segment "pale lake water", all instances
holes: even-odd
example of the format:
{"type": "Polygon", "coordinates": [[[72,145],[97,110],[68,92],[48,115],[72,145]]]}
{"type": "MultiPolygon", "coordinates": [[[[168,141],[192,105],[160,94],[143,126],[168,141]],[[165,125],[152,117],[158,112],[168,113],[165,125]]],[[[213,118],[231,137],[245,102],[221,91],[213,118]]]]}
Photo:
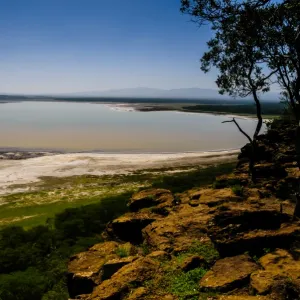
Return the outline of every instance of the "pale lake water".
{"type": "MultiPolygon", "coordinates": [[[[239,148],[247,142],[246,138],[239,132],[233,123],[223,124],[221,122],[231,117],[207,114],[172,112],[174,111],[160,112],[143,112],[120,110],[116,110],[106,104],[50,102],[17,102],[0,104],[0,148],[21,148],[70,151],[134,152],[183,152],[214,151],[239,148]]],[[[237,119],[242,128],[252,135],[256,125],[256,120],[250,119],[237,119]]]]}

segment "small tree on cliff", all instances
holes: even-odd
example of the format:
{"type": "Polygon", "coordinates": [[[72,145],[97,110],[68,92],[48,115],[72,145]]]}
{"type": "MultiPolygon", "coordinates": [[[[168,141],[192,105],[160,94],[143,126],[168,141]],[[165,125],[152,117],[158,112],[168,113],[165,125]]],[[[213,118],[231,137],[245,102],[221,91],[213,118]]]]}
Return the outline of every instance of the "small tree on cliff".
{"type": "Polygon", "coordinates": [[[263,123],[259,93],[261,93],[269,91],[272,77],[277,71],[267,69],[265,70],[262,58],[262,52],[258,50],[257,44],[259,44],[258,35],[255,31],[259,30],[252,12],[256,9],[253,5],[238,6],[235,1],[206,1],[195,1],[194,6],[191,6],[191,1],[182,0],[182,11],[190,13],[201,26],[205,21],[210,23],[214,32],[214,37],[208,43],[208,51],[202,56],[201,63],[201,68],[204,72],[208,72],[212,66],[217,68],[219,72],[216,82],[221,94],[227,93],[232,96],[247,97],[252,96],[256,106],[257,124],[256,129],[252,137],[243,130],[235,119],[226,122],[233,122],[242,134],[244,134],[249,141],[252,149],[249,159],[249,170],[252,176],[252,181],[256,180],[254,164],[255,164],[256,140],[263,123]]]}
{"type": "MultiPolygon", "coordinates": [[[[243,0],[239,1],[233,0],[182,0],[181,11],[190,14],[199,25],[209,24],[215,34],[213,39],[208,42],[209,51],[202,57],[202,68],[207,72],[211,65],[217,67],[220,72],[217,82],[221,92],[232,94],[233,90],[240,96],[246,95],[249,87],[256,104],[258,120],[258,126],[253,138],[254,149],[261,116],[259,99],[256,93],[260,91],[264,92],[268,90],[271,83],[277,83],[281,88],[283,97],[287,100],[297,122],[296,148],[299,168],[300,162],[300,81],[300,2],[296,0],[243,0]],[[239,57],[239,53],[243,56],[236,60],[232,59],[233,56],[239,57]]],[[[296,196],[300,201],[300,192],[296,196]]]]}

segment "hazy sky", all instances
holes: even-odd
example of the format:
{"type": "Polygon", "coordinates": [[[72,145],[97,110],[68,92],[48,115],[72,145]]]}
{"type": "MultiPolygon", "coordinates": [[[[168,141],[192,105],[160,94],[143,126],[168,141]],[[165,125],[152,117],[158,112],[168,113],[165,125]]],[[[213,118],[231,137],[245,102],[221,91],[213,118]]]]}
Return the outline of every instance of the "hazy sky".
{"type": "Polygon", "coordinates": [[[199,67],[199,59],[206,47],[206,42],[210,36],[209,28],[199,28],[191,22],[189,17],[180,13],[180,0],[0,0],[0,93],[51,93],[104,90],[109,89],[135,87],[170,88],[193,87],[216,88],[214,83],[215,73],[203,74],[199,67]]]}

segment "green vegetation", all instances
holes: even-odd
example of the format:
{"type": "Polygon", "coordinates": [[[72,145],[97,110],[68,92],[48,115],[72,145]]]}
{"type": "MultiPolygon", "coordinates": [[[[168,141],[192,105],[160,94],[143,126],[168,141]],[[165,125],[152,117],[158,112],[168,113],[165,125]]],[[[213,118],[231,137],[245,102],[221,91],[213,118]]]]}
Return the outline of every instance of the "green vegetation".
{"type": "Polygon", "coordinates": [[[205,274],[211,265],[218,259],[219,255],[213,245],[209,243],[204,244],[199,241],[195,240],[190,248],[185,252],[180,253],[170,261],[166,260],[161,262],[162,273],[154,279],[146,282],[145,286],[149,288],[163,294],[167,291],[177,296],[179,300],[194,299],[201,299],[205,300],[217,294],[215,293],[205,293],[200,290],[199,285],[199,281],[205,274]],[[184,272],[181,267],[184,261],[189,257],[193,256],[196,255],[202,256],[206,261],[203,266],[184,272]]]}
{"type": "MultiPolygon", "coordinates": [[[[256,116],[256,106],[253,104],[244,104],[230,105],[226,104],[220,105],[200,104],[202,105],[184,106],[183,109],[192,112],[201,112],[221,114],[228,114],[245,115],[245,116],[249,115],[256,116]]],[[[273,102],[269,103],[262,103],[262,114],[268,118],[281,115],[285,106],[281,103],[277,102],[273,102]]]]}
{"type": "Polygon", "coordinates": [[[129,252],[128,249],[124,248],[126,247],[121,247],[121,246],[117,248],[116,253],[120,258],[128,257],[129,256],[129,252]]]}
{"type": "MultiPolygon", "coordinates": [[[[7,201],[1,208],[0,219],[16,220],[16,218],[34,214],[38,215],[29,219],[21,219],[17,221],[12,221],[12,224],[20,224],[27,227],[15,226],[3,226],[11,223],[2,223],[3,228],[0,232],[0,300],[63,300],[68,299],[66,280],[67,263],[70,256],[84,250],[97,243],[101,242],[101,234],[108,222],[123,214],[127,211],[127,202],[132,193],[142,187],[157,187],[168,188],[175,192],[201,185],[210,184],[214,181],[215,176],[231,172],[234,167],[233,162],[221,165],[202,168],[191,171],[187,169],[173,175],[168,174],[169,170],[164,170],[165,175],[157,175],[157,170],[150,170],[146,173],[139,172],[129,175],[121,175],[113,177],[105,176],[76,176],[65,178],[45,178],[33,187],[40,189],[35,191],[20,193],[1,197],[1,201],[7,201]],[[82,207],[82,203],[89,204],[82,207]]],[[[176,273],[176,277],[172,277],[172,288],[179,296],[186,285],[189,290],[185,291],[190,294],[195,280],[205,273],[202,269],[185,275],[176,273]]],[[[195,243],[189,252],[201,255],[209,261],[213,260],[217,254],[213,248],[195,243]]],[[[129,255],[128,249],[120,247],[116,252],[121,258],[129,255]]],[[[147,254],[149,250],[146,245],[142,247],[143,254],[147,254]]]]}
{"type": "Polygon", "coordinates": [[[224,179],[218,179],[213,182],[212,187],[215,189],[221,189],[234,186],[236,185],[240,185],[241,184],[241,180],[237,178],[228,178],[224,179]]]}
{"type": "MultiPolygon", "coordinates": [[[[0,226],[15,225],[19,225],[28,228],[46,223],[47,219],[52,218],[57,214],[69,208],[75,208],[85,205],[97,203],[103,199],[116,195],[120,195],[125,192],[132,193],[142,188],[153,187],[158,187],[170,189],[174,192],[181,192],[187,189],[212,183],[216,176],[231,172],[234,167],[235,163],[227,163],[214,166],[202,167],[192,169],[184,167],[177,173],[172,173],[173,169],[152,169],[143,171],[139,171],[126,175],[89,176],[89,175],[65,177],[66,178],[45,177],[39,182],[29,185],[33,191],[11,194],[0,197],[1,208],[0,213],[0,226]]],[[[16,187],[19,188],[24,188],[23,184],[16,187]]]]}
{"type": "Polygon", "coordinates": [[[233,193],[238,196],[243,196],[244,188],[242,186],[238,185],[235,185],[231,188],[233,193]]]}
{"type": "MultiPolygon", "coordinates": [[[[57,214],[69,208],[74,208],[86,205],[97,203],[103,199],[116,195],[120,195],[127,192],[132,193],[142,187],[147,187],[149,184],[148,180],[151,176],[146,177],[142,174],[132,175],[100,176],[92,176],[86,175],[61,178],[47,177],[41,178],[42,181],[25,186],[30,187],[33,191],[12,194],[0,196],[1,209],[0,212],[0,226],[10,225],[11,224],[23,226],[27,228],[45,223],[48,218],[52,218],[57,214]]],[[[18,188],[24,188],[23,184],[15,187],[18,188]]]]}
{"type": "Polygon", "coordinates": [[[205,275],[206,271],[205,269],[201,268],[197,268],[195,269],[190,271],[186,273],[181,272],[179,275],[174,275],[169,278],[170,282],[170,284],[169,291],[175,295],[179,297],[179,299],[193,299],[198,300],[200,291],[199,288],[199,282],[201,278],[205,275]]]}
{"type": "Polygon", "coordinates": [[[218,252],[211,243],[202,243],[198,241],[194,241],[192,246],[185,252],[181,252],[176,258],[179,263],[183,262],[186,258],[192,255],[198,255],[204,258],[207,264],[211,264],[216,261],[219,257],[219,253],[218,252]]]}
{"type": "Polygon", "coordinates": [[[197,169],[197,170],[184,173],[180,173],[169,175],[164,175],[158,178],[152,183],[152,187],[165,188],[170,190],[175,193],[178,193],[194,187],[204,186],[210,184],[214,182],[216,176],[231,173],[235,166],[235,163],[220,164],[222,165],[211,166],[204,169],[202,168],[197,169]]]}
{"type": "Polygon", "coordinates": [[[90,205],[77,208],[70,208],[61,213],[56,215],[54,219],[48,220],[47,225],[34,227],[26,231],[21,227],[13,226],[2,229],[0,233],[0,299],[3,300],[25,300],[29,299],[34,300],[67,299],[68,295],[66,285],[66,264],[70,256],[83,250],[101,241],[101,233],[108,222],[127,211],[127,201],[130,194],[126,193],[120,195],[103,199],[100,203],[90,205]]]}

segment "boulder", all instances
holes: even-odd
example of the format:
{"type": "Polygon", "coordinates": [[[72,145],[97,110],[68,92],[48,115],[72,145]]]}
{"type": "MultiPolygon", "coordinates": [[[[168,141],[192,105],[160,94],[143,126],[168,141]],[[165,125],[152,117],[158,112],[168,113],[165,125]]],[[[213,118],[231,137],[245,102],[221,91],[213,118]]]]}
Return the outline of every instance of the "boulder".
{"type": "Polygon", "coordinates": [[[188,257],[183,261],[183,262],[180,267],[181,267],[182,271],[187,272],[199,267],[206,265],[206,261],[203,257],[196,255],[188,257]]]}
{"type": "Polygon", "coordinates": [[[172,212],[167,216],[153,222],[143,229],[143,234],[146,242],[153,251],[160,250],[170,252],[180,252],[188,250],[192,246],[195,241],[204,242],[210,240],[207,236],[207,222],[212,219],[213,215],[210,214],[210,209],[204,205],[200,205],[196,207],[192,207],[187,204],[181,204],[176,211],[172,212]]]}
{"type": "Polygon", "coordinates": [[[242,287],[249,282],[251,273],[259,269],[258,265],[252,261],[249,255],[238,255],[240,256],[228,257],[217,261],[214,265],[204,276],[200,281],[200,285],[201,289],[208,291],[217,291],[221,292],[228,291],[232,290],[236,288],[242,287]]]}
{"type": "Polygon", "coordinates": [[[286,224],[282,224],[280,228],[276,230],[255,230],[248,232],[235,233],[229,234],[222,234],[215,236],[210,236],[217,249],[222,257],[230,256],[246,252],[247,251],[254,253],[261,253],[264,248],[274,248],[283,246],[288,248],[294,240],[296,235],[300,232],[300,226],[297,224],[292,224],[288,223],[286,224]]]}
{"type": "Polygon", "coordinates": [[[286,299],[298,300],[300,297],[300,280],[293,280],[290,278],[284,278],[281,280],[277,280],[275,285],[273,285],[271,291],[271,295],[272,299],[277,300],[288,300],[286,299]]]}
{"type": "Polygon", "coordinates": [[[296,281],[296,282],[300,280],[300,261],[296,261],[288,251],[281,249],[277,249],[276,251],[268,254],[260,258],[259,262],[263,268],[263,270],[259,270],[255,272],[251,275],[251,286],[253,290],[259,294],[265,294],[270,292],[271,288],[279,284],[284,278],[288,281],[296,281]]]}
{"type": "Polygon", "coordinates": [[[154,259],[161,260],[159,261],[169,260],[171,259],[171,255],[168,253],[164,251],[158,251],[160,250],[156,251],[155,251],[147,255],[147,257],[154,259]]]}
{"type": "Polygon", "coordinates": [[[143,208],[152,207],[152,206],[165,207],[169,207],[173,206],[174,198],[172,194],[169,190],[163,189],[148,189],[136,193],[133,195],[129,201],[128,205],[130,210],[135,212],[143,208]]]}
{"type": "Polygon", "coordinates": [[[94,287],[101,282],[101,271],[103,266],[107,260],[118,258],[118,256],[114,253],[119,246],[119,244],[115,242],[104,242],[106,243],[97,244],[92,247],[87,251],[79,253],[71,257],[70,261],[68,265],[68,272],[67,276],[68,286],[69,293],[72,298],[78,295],[91,293],[94,287]]]}
{"type": "Polygon", "coordinates": [[[199,206],[200,203],[199,200],[197,200],[193,199],[195,200],[190,200],[188,203],[190,206],[195,207],[199,206]]]}
{"type": "MultiPolygon", "coordinates": [[[[237,255],[248,251],[259,254],[265,248],[270,248],[277,247],[281,245],[288,247],[293,240],[295,235],[300,229],[299,223],[290,223],[292,217],[290,215],[281,213],[279,204],[275,202],[272,204],[258,205],[253,201],[241,205],[237,208],[216,213],[209,227],[208,234],[222,257],[237,255]]],[[[265,203],[261,199],[260,204],[265,203]]],[[[273,200],[267,200],[271,202],[273,200]]]]}
{"type": "Polygon", "coordinates": [[[138,212],[136,213],[128,213],[114,220],[107,225],[106,231],[109,236],[119,239],[123,241],[127,241],[135,244],[139,244],[143,241],[142,230],[144,228],[148,225],[157,219],[162,217],[150,212],[138,212]]]}
{"type": "Polygon", "coordinates": [[[145,299],[146,294],[147,296],[148,290],[144,287],[140,287],[136,289],[131,292],[127,299],[128,300],[141,300],[145,299]]]}
{"type": "Polygon", "coordinates": [[[212,222],[217,226],[222,229],[229,225],[238,225],[239,232],[243,232],[256,229],[279,229],[282,223],[290,220],[290,216],[280,213],[278,210],[274,209],[256,207],[256,202],[251,202],[252,208],[247,210],[237,209],[232,209],[229,211],[220,212],[216,214],[212,222]]]}
{"type": "Polygon", "coordinates": [[[103,265],[102,270],[102,280],[105,280],[111,278],[111,276],[119,270],[119,269],[128,264],[131,263],[139,257],[136,256],[128,256],[130,257],[118,258],[112,259],[108,261],[103,265]]]}
{"type": "Polygon", "coordinates": [[[198,203],[207,205],[210,207],[216,206],[224,203],[225,202],[238,202],[242,201],[242,198],[234,194],[231,188],[225,188],[221,189],[203,189],[198,203]]]}
{"type": "Polygon", "coordinates": [[[87,300],[100,300],[119,299],[123,299],[129,292],[132,285],[137,287],[146,281],[151,279],[157,271],[159,267],[159,263],[152,260],[146,257],[147,258],[140,258],[136,260],[131,263],[124,266],[120,269],[109,279],[104,281],[96,287],[87,300]]]}

